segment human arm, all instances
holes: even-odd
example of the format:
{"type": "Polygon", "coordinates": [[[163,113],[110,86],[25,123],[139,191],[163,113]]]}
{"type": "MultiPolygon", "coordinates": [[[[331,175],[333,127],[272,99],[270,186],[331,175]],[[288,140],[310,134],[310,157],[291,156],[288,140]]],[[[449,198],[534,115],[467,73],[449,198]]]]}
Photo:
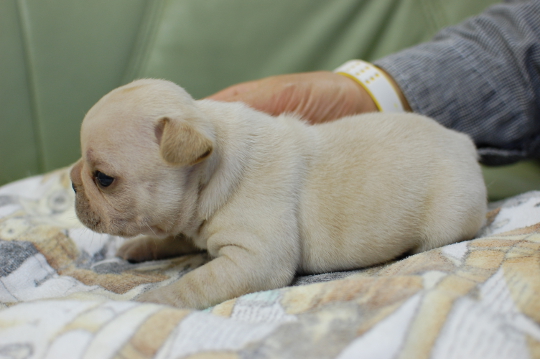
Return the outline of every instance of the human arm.
{"type": "Polygon", "coordinates": [[[413,47],[375,62],[393,78],[406,96],[413,111],[432,117],[447,127],[469,134],[475,142],[485,164],[503,164],[526,158],[540,158],[540,1],[500,5],[494,6],[482,14],[460,24],[442,31],[430,42],[413,47]]]}
{"type": "Polygon", "coordinates": [[[209,99],[232,102],[241,100],[256,109],[273,115],[277,115],[286,112],[299,114],[305,119],[314,124],[334,120],[352,114],[377,111],[376,105],[364,88],[350,78],[328,71],[311,72],[281,75],[269,77],[258,80],[238,84],[227,88],[209,97],[209,99]]]}

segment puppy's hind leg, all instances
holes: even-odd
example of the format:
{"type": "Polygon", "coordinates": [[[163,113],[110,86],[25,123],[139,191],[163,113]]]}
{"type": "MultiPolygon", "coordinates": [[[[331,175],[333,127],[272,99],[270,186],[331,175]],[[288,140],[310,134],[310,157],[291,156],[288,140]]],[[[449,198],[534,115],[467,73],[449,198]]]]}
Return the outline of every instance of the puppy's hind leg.
{"type": "Polygon", "coordinates": [[[178,256],[184,254],[200,252],[201,250],[194,245],[190,239],[181,234],[176,236],[172,236],[162,239],[156,238],[149,236],[142,236],[131,239],[124,243],[118,250],[116,254],[117,256],[130,262],[135,263],[152,260],[164,259],[178,256]]]}

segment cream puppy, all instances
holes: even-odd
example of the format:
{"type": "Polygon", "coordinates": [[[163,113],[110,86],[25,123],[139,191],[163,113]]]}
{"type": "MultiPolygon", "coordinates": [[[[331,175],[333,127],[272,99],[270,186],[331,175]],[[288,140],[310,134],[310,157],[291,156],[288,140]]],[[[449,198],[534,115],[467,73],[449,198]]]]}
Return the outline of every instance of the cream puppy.
{"type": "Polygon", "coordinates": [[[71,176],[76,193],[76,212],[81,221],[94,231],[129,237],[141,235],[125,243],[117,255],[131,261],[143,261],[175,256],[198,250],[207,250],[212,260],[170,285],[144,293],[137,299],[183,307],[204,308],[250,292],[272,289],[288,285],[296,273],[316,273],[352,269],[381,263],[406,253],[415,253],[473,237],[483,223],[486,210],[486,191],[473,143],[467,136],[444,128],[431,119],[413,114],[369,114],[349,117],[330,123],[311,126],[291,115],[272,117],[251,109],[240,103],[225,103],[206,100],[194,101],[181,87],[163,80],[143,79],[114,90],[102,98],[85,116],[81,131],[82,157],[73,167],[71,176]]]}

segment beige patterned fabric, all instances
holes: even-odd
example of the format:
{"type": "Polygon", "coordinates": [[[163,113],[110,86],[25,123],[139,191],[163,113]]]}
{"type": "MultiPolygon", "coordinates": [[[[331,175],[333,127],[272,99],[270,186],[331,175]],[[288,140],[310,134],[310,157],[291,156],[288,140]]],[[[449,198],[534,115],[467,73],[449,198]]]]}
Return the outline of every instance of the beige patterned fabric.
{"type": "Polygon", "coordinates": [[[131,264],[113,256],[122,239],[94,233],[82,227],[73,212],[73,197],[66,169],[51,174],[27,179],[0,188],[0,358],[165,358],[521,358],[540,358],[540,192],[531,192],[505,201],[489,214],[488,224],[475,240],[455,244],[368,269],[300,277],[289,287],[242,296],[203,311],[180,309],[131,301],[141,292],[152,287],[166,285],[208,260],[204,254],[191,255],[169,260],[131,264]]]}

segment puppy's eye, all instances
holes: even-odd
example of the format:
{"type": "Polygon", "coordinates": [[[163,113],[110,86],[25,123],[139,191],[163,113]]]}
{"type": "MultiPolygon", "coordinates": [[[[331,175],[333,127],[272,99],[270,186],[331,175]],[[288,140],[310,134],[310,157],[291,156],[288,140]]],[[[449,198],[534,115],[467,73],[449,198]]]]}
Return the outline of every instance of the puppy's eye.
{"type": "Polygon", "coordinates": [[[98,184],[102,187],[107,187],[111,185],[113,183],[114,179],[113,177],[108,176],[103,173],[99,171],[96,171],[95,176],[95,178],[98,184]]]}

